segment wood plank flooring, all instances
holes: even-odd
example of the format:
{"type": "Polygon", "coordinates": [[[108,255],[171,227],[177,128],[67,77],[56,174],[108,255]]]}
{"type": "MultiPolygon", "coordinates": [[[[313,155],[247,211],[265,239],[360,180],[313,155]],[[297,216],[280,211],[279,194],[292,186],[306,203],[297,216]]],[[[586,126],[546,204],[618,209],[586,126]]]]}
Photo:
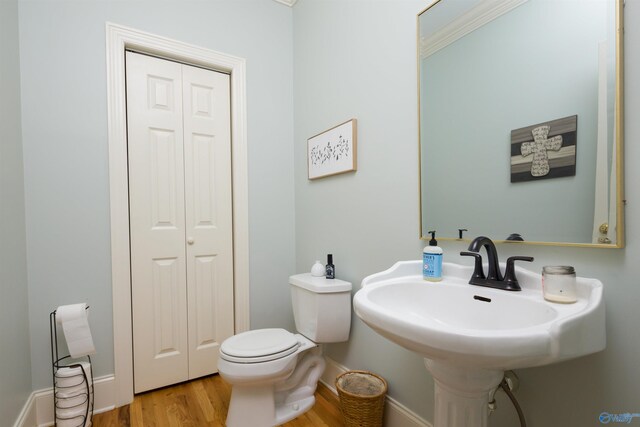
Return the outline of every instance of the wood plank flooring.
{"type": "MultiPolygon", "coordinates": [[[[94,415],[93,427],[194,427],[207,426],[224,427],[231,392],[231,388],[218,374],[137,395],[131,404],[105,413],[94,415]]],[[[311,410],[284,425],[286,427],[343,427],[344,423],[340,410],[337,396],[321,383],[316,392],[316,403],[311,410]]]]}

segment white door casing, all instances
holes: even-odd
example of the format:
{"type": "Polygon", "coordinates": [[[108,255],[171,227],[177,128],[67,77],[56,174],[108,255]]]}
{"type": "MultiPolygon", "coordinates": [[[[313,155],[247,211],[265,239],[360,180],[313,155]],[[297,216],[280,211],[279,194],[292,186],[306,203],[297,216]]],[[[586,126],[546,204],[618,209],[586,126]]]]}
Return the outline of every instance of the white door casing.
{"type": "Polygon", "coordinates": [[[163,57],[229,73],[231,90],[231,140],[232,162],[234,285],[235,333],[241,332],[249,329],[248,199],[246,92],[246,64],[244,59],[195,46],[112,23],[106,23],[106,34],[109,167],[111,230],[111,256],[113,301],[114,367],[115,371],[112,401],[117,407],[131,403],[133,399],[133,360],[131,302],[129,216],[127,158],[127,133],[125,87],[125,51],[129,48],[163,57]]]}

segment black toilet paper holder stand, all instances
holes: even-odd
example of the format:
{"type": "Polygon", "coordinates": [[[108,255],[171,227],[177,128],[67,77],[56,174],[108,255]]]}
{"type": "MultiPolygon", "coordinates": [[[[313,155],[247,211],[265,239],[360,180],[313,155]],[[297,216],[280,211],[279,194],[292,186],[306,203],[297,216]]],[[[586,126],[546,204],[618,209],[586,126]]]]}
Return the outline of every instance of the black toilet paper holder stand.
{"type": "MultiPolygon", "coordinates": [[[[52,370],[53,393],[54,415],[54,426],[58,426],[58,421],[78,420],[74,427],[86,427],[92,422],[94,409],[94,387],[93,368],[87,372],[82,364],[80,359],[73,359],[70,355],[60,356],[58,345],[58,334],[56,320],[56,309],[50,315],[50,332],[51,348],[52,370]],[[61,368],[80,368],[79,374],[64,378],[77,380],[70,385],[62,386],[58,386],[58,370],[61,368]],[[84,406],[85,408],[84,414],[80,411],[68,417],[58,417],[58,410],[80,408],[84,406]],[[85,387],[83,391],[70,397],[65,395],[65,389],[75,389],[84,384],[85,387]]],[[[87,360],[91,366],[91,356],[84,356],[87,360]]]]}

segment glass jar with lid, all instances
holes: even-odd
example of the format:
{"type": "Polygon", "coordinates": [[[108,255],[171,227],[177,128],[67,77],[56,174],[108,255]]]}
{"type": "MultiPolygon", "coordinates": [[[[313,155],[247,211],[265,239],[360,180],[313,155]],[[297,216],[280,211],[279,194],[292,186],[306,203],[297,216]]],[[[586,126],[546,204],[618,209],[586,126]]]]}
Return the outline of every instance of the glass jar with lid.
{"type": "Polygon", "coordinates": [[[572,303],[577,301],[576,280],[576,275],[574,267],[570,266],[544,266],[542,273],[542,284],[544,297],[547,301],[566,303],[572,303]]]}

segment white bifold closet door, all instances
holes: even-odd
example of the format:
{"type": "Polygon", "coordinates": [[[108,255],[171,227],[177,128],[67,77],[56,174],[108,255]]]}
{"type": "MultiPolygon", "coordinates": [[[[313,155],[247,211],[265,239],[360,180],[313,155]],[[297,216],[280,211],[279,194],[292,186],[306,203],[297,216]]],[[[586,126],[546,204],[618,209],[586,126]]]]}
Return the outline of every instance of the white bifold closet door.
{"type": "Polygon", "coordinates": [[[229,75],[131,52],[126,53],[129,183],[132,299],[135,393],[141,392],[217,372],[219,343],[234,333],[233,290],[231,163],[229,75]]]}

